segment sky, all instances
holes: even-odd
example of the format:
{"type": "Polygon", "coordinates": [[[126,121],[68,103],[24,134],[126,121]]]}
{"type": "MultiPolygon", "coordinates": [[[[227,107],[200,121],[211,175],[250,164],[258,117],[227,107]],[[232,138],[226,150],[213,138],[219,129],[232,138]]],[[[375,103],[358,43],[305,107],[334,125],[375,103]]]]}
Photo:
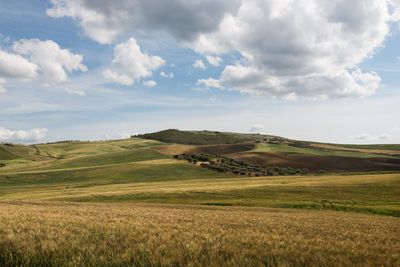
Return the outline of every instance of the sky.
{"type": "Polygon", "coordinates": [[[199,0],[193,1],[171,0],[24,0],[12,1],[0,0],[0,142],[34,143],[64,140],[98,140],[128,137],[132,134],[151,132],[172,128],[187,130],[207,130],[272,134],[297,139],[341,143],[400,143],[400,0],[199,0]]]}

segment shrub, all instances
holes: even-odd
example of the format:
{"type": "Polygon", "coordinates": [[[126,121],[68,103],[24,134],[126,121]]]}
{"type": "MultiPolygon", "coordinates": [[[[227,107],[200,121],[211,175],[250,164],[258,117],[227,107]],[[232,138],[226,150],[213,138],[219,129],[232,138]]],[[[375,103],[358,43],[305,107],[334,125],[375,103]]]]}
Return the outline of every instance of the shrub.
{"type": "Polygon", "coordinates": [[[235,159],[220,155],[213,155],[202,153],[184,153],[182,154],[172,156],[176,159],[180,159],[185,160],[191,163],[196,164],[200,162],[200,166],[218,172],[228,173],[232,173],[236,175],[240,175],[245,176],[245,175],[258,177],[264,175],[270,176],[277,175],[295,175],[301,173],[306,173],[310,172],[306,169],[297,169],[290,167],[280,167],[276,166],[263,168],[258,164],[254,164],[248,163],[242,160],[235,160],[235,159]]]}

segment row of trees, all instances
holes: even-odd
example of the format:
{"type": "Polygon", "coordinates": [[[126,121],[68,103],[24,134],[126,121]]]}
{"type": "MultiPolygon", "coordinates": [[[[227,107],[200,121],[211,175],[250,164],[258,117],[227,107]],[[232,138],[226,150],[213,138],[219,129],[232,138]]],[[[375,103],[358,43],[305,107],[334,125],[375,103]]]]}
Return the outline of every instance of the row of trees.
{"type": "Polygon", "coordinates": [[[210,169],[218,172],[227,173],[231,173],[236,175],[251,176],[264,176],[287,175],[294,175],[305,174],[311,172],[307,169],[299,169],[288,167],[280,167],[276,166],[272,167],[263,167],[257,164],[252,164],[242,160],[238,160],[224,156],[220,155],[213,155],[201,153],[183,153],[185,154],[175,155],[174,158],[186,160],[191,163],[195,164],[199,163],[201,167],[210,169]]]}

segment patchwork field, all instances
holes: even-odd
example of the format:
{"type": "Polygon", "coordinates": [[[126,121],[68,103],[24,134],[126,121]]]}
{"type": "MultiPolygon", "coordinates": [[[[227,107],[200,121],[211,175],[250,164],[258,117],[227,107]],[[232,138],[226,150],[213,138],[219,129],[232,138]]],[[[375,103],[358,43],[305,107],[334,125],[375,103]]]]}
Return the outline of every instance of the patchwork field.
{"type": "Polygon", "coordinates": [[[398,266],[400,262],[400,156],[399,146],[353,146],[299,142],[270,136],[222,134],[213,133],[217,141],[228,136],[223,144],[202,144],[203,137],[190,144],[171,144],[155,140],[136,138],[98,142],[65,142],[27,146],[11,144],[0,144],[0,266],[83,266],[122,265],[145,266],[245,266],[398,266]],[[185,161],[175,159],[171,156],[180,153],[218,154],[267,166],[299,166],[310,169],[306,175],[260,176],[235,175],[229,172],[216,172],[185,161]],[[336,159],[328,164],[322,164],[328,159],[336,159]]]}

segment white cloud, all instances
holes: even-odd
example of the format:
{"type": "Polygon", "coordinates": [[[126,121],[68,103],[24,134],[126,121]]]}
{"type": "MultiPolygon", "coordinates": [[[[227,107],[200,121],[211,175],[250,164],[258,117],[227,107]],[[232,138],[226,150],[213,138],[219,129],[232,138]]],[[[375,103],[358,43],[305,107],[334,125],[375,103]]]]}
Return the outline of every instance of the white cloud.
{"type": "Polygon", "coordinates": [[[29,79],[34,79],[37,74],[38,66],[18,54],[10,53],[0,50],[0,77],[5,78],[29,79]]]}
{"type": "Polygon", "coordinates": [[[221,89],[225,88],[220,84],[220,81],[212,78],[207,78],[209,79],[199,79],[196,84],[199,85],[203,85],[207,87],[208,88],[214,88],[221,89]]]}
{"type": "Polygon", "coordinates": [[[143,81],[142,83],[145,87],[150,88],[152,88],[156,86],[157,84],[158,83],[152,80],[147,80],[149,81],[143,81]]]}
{"type": "Polygon", "coordinates": [[[103,71],[103,75],[105,79],[112,81],[116,83],[128,86],[133,84],[134,82],[134,80],[126,75],[120,74],[117,73],[109,69],[107,69],[103,71]]]}
{"type": "Polygon", "coordinates": [[[206,68],[206,67],[203,61],[199,59],[200,60],[196,60],[193,64],[192,66],[197,69],[200,69],[205,70],[206,68]]]}
{"type": "Polygon", "coordinates": [[[264,130],[265,128],[265,126],[260,124],[256,124],[254,125],[250,128],[251,133],[252,132],[259,132],[264,130]]]}
{"type": "Polygon", "coordinates": [[[160,74],[163,78],[166,78],[170,79],[174,78],[174,74],[172,72],[168,73],[167,73],[163,71],[161,71],[160,74]]]}
{"type": "Polygon", "coordinates": [[[217,1],[209,0],[184,1],[180,0],[170,0],[166,1],[152,0],[139,0],[133,1],[129,0],[109,1],[85,0],[51,0],[52,7],[47,10],[48,15],[55,18],[66,17],[70,17],[77,21],[83,29],[86,35],[100,43],[112,43],[118,36],[125,35],[132,35],[135,31],[142,30],[147,33],[149,30],[158,31],[164,31],[169,33],[180,40],[192,40],[200,32],[211,32],[215,30],[223,18],[227,13],[235,12],[240,4],[240,0],[221,0],[217,1]],[[169,9],[174,12],[168,12],[169,9]]]}
{"type": "Polygon", "coordinates": [[[330,97],[361,96],[369,95],[379,88],[380,80],[379,76],[373,72],[364,73],[356,66],[373,54],[375,50],[381,46],[389,32],[389,24],[393,19],[389,10],[390,1],[375,0],[361,1],[332,1],[304,0],[292,1],[272,0],[268,1],[258,0],[243,0],[238,13],[226,16],[220,25],[218,31],[200,35],[192,45],[198,51],[205,54],[211,53],[216,54],[231,52],[239,52],[242,56],[241,62],[226,67],[220,78],[221,84],[232,89],[252,94],[265,94],[282,97],[293,93],[300,96],[325,98],[330,97]]]}
{"type": "MultiPolygon", "coordinates": [[[[46,11],[51,17],[70,17],[77,21],[89,37],[101,43],[110,43],[120,36],[133,35],[138,32],[151,34],[157,34],[161,31],[173,36],[179,42],[206,56],[207,61],[214,66],[221,64],[221,55],[229,53],[241,56],[239,62],[226,66],[220,78],[220,86],[251,94],[286,98],[303,97],[318,99],[332,97],[366,96],[375,92],[380,86],[380,77],[375,72],[363,72],[358,66],[384,44],[385,39],[389,34],[390,24],[400,19],[399,0],[368,0],[352,1],[334,0],[330,1],[310,0],[227,0],[216,1],[208,0],[187,1],[175,0],[161,1],[157,0],[117,1],[73,0],[51,0],[53,6],[46,11]],[[168,13],[164,10],[175,10],[168,13]]],[[[115,78],[130,83],[126,78],[131,76],[113,70],[115,78]]],[[[194,64],[195,68],[206,69],[203,61],[194,64]]]]}
{"type": "Polygon", "coordinates": [[[216,67],[220,65],[223,61],[221,57],[217,56],[206,55],[206,58],[209,64],[213,65],[211,66],[216,66],[216,67]]]}
{"type": "Polygon", "coordinates": [[[0,141],[21,142],[34,142],[42,140],[47,137],[46,136],[48,131],[48,129],[44,128],[37,128],[29,130],[11,130],[4,128],[0,127],[0,141]]]}
{"type": "Polygon", "coordinates": [[[74,71],[80,71],[84,72],[87,71],[87,67],[82,63],[83,57],[82,55],[72,53],[67,49],[63,49],[55,42],[51,40],[42,41],[37,39],[23,39],[14,43],[12,47],[13,51],[28,58],[32,62],[38,66],[38,71],[45,82],[65,82],[68,78],[67,73],[71,73],[74,71]]]}
{"type": "Polygon", "coordinates": [[[328,76],[323,74],[319,74],[302,76],[287,76],[281,77],[268,75],[268,73],[255,67],[246,66],[240,65],[230,65],[225,68],[221,75],[220,80],[221,85],[227,88],[232,88],[239,91],[255,95],[262,95],[267,94],[286,98],[290,96],[291,98],[299,96],[304,96],[309,98],[313,98],[317,97],[322,98],[334,97],[339,98],[343,97],[366,96],[373,94],[379,86],[381,80],[379,76],[374,72],[363,73],[360,69],[356,67],[333,74],[328,76]]]}
{"type": "Polygon", "coordinates": [[[71,95],[86,96],[86,93],[84,91],[80,90],[75,90],[67,88],[66,91],[67,93],[71,95]]]}
{"type": "Polygon", "coordinates": [[[0,49],[0,67],[1,91],[5,93],[5,84],[7,79],[13,79],[21,81],[27,81],[40,80],[45,83],[52,82],[65,82],[68,78],[67,73],[71,73],[73,71],[87,71],[87,67],[81,63],[83,59],[82,55],[71,53],[69,50],[61,48],[58,44],[51,40],[41,41],[37,39],[22,39],[13,43],[11,48],[12,52],[7,52],[0,49]]]}
{"type": "Polygon", "coordinates": [[[167,62],[159,56],[152,56],[146,53],[147,52],[142,52],[140,47],[134,38],[130,38],[128,41],[119,44],[115,46],[114,51],[114,58],[111,67],[103,72],[105,78],[114,82],[124,85],[131,85],[135,83],[135,82],[144,78],[152,77],[154,71],[162,66],[167,62]]]}

